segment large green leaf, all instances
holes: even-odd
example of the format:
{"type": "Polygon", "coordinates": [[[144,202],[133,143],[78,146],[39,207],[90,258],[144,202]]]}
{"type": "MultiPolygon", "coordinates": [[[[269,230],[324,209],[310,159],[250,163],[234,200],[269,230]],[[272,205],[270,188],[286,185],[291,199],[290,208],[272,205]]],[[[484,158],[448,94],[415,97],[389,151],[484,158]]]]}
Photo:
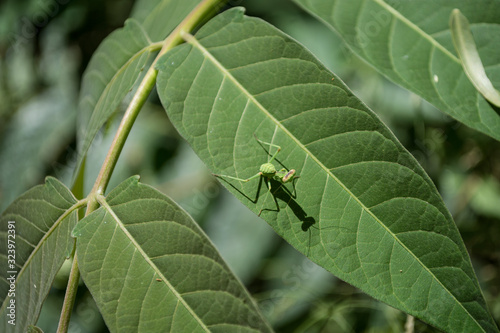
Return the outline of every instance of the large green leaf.
{"type": "Polygon", "coordinates": [[[13,202],[0,217],[0,258],[2,270],[0,272],[0,300],[2,304],[0,315],[0,332],[26,332],[28,326],[36,324],[42,304],[50,289],[53,279],[64,261],[70,255],[74,245],[74,241],[70,234],[76,222],[77,216],[77,210],[69,210],[76,204],[76,200],[65,186],[54,178],[48,177],[45,184],[37,186],[28,191],[13,202]],[[8,279],[12,276],[17,276],[14,289],[8,279]],[[13,318],[8,315],[15,313],[15,326],[9,323],[13,318]],[[7,259],[15,259],[15,266],[11,263],[7,259]],[[7,257],[11,254],[15,254],[15,258],[7,257]],[[11,304],[16,305],[13,310],[11,304]],[[13,245],[9,250],[8,245],[13,245]]]}
{"type": "Polygon", "coordinates": [[[282,149],[276,160],[276,166],[297,169],[300,179],[282,186],[273,180],[271,193],[263,180],[254,180],[246,183],[222,177],[222,184],[254,212],[259,213],[287,241],[311,259],[339,277],[376,298],[450,332],[496,331],[495,325],[488,312],[464,245],[450,215],[432,182],[415,160],[373,112],[354,96],[344,84],[298,43],[263,21],[244,16],[242,9],[233,9],[218,16],[203,27],[195,37],[185,36],[188,42],[167,53],[159,62],[158,92],[172,122],[201,158],[214,173],[244,178],[254,175],[268,158],[267,147],[254,139],[254,134],[261,140],[280,145],[282,149]]]}
{"type": "Polygon", "coordinates": [[[165,195],[150,187],[139,183],[137,177],[132,177],[122,183],[107,196],[102,207],[80,221],[73,232],[77,239],[77,254],[83,279],[93,296],[111,332],[189,332],[212,331],[264,332],[271,331],[261,316],[251,298],[220,257],[213,245],[193,220],[178,206],[165,195]]]}
{"type": "Polygon", "coordinates": [[[453,9],[458,8],[469,20],[478,45],[478,50],[485,67],[486,73],[495,86],[500,86],[500,42],[500,26],[498,18],[500,14],[500,1],[482,0],[475,1],[455,0],[436,1],[430,0],[413,1],[409,0],[360,0],[350,1],[328,0],[293,0],[337,32],[354,52],[394,82],[418,94],[444,112],[463,123],[496,139],[500,139],[500,118],[495,108],[491,106],[475,88],[468,78],[454,49],[448,22],[453,9]]]}

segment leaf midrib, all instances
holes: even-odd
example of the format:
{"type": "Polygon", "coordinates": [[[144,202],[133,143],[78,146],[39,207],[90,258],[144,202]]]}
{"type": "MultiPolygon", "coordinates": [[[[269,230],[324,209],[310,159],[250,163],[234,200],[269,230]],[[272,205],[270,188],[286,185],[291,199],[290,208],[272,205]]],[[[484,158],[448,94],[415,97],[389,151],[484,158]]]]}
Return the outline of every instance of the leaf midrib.
{"type": "MultiPolygon", "coordinates": [[[[272,115],[233,77],[229,72],[204,46],[200,44],[196,37],[186,32],[182,32],[181,35],[184,40],[191,45],[196,48],[207,58],[230,80],[234,83],[237,88],[241,90],[244,95],[250,100],[267,116],[296,143],[298,147],[302,149],[306,154],[306,156],[310,156],[325,172],[328,175],[338,183],[348,194],[352,198],[360,205],[361,209],[368,214],[385,229],[387,233],[391,235],[400,245],[403,248],[422,266],[424,270],[428,272],[434,279],[456,302],[469,316],[476,323],[478,327],[484,331],[481,326],[471,314],[441,282],[419,259],[413,252],[408,249],[390,229],[384,224],[334,175],[315,156],[272,115]]],[[[373,0],[378,2],[380,0],[373,0]]]]}
{"type": "Polygon", "coordinates": [[[404,16],[398,11],[384,1],[382,0],[366,0],[368,1],[372,1],[379,4],[383,8],[384,8],[389,12],[397,19],[404,23],[410,28],[427,40],[433,45],[440,50],[445,54],[452,60],[459,64],[460,64],[460,60],[455,56],[451,52],[438,42],[430,35],[424,31],[418,26],[404,16]]]}

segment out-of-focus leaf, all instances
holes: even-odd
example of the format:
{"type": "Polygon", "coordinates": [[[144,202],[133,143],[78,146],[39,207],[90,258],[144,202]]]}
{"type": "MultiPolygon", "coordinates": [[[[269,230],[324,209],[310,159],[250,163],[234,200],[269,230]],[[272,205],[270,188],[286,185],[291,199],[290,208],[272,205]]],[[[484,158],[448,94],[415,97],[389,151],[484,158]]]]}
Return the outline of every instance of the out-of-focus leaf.
{"type": "Polygon", "coordinates": [[[5,130],[3,140],[0,144],[0,210],[4,209],[18,196],[44,178],[46,169],[54,170],[57,177],[62,178],[65,166],[53,162],[72,140],[74,133],[74,123],[77,115],[71,110],[73,106],[69,96],[57,89],[51,89],[25,105],[15,114],[5,130]]]}
{"type": "Polygon", "coordinates": [[[26,332],[28,325],[36,324],[42,304],[51,287],[53,279],[66,258],[70,256],[74,243],[70,233],[77,221],[77,210],[70,210],[77,202],[69,190],[60,182],[54,178],[47,177],[45,185],[39,185],[28,191],[13,202],[0,217],[0,260],[2,269],[0,273],[0,300],[2,304],[0,311],[0,332],[26,332]],[[15,313],[15,325],[9,322],[15,313]],[[12,277],[16,278],[14,283],[12,277]]]}
{"type": "MultiPolygon", "coordinates": [[[[245,283],[250,283],[260,271],[263,260],[267,260],[270,252],[279,239],[268,225],[263,221],[259,219],[231,194],[224,190],[218,199],[215,207],[212,208],[213,212],[203,227],[207,234],[214,243],[222,256],[240,279],[245,283]],[[245,238],[240,236],[245,234],[245,238]]],[[[192,201],[193,206],[213,197],[213,189],[219,187],[218,183],[207,187],[203,188],[197,201],[192,201]]]]}
{"type": "Polygon", "coordinates": [[[464,245],[450,215],[432,182],[415,160],[371,110],[354,96],[343,83],[302,46],[265,22],[244,16],[241,9],[233,9],[220,15],[205,25],[195,36],[185,35],[187,42],[166,54],[159,62],[158,92],[173,124],[192,146],[195,151],[215,174],[244,178],[255,175],[276,149],[260,143],[253,136],[282,147],[275,161],[277,168],[295,168],[300,178],[283,186],[273,179],[268,183],[258,178],[249,183],[221,176],[221,183],[254,212],[260,214],[285,239],[312,260],[344,280],[360,288],[370,295],[442,329],[457,332],[495,331],[495,325],[488,312],[464,245]]]}
{"type": "Polygon", "coordinates": [[[102,207],[83,219],[75,227],[73,234],[77,239],[77,253],[83,280],[93,295],[109,329],[113,332],[131,331],[140,332],[220,332],[227,331],[250,332],[271,332],[248,293],[227,267],[210,241],[196,224],[183,210],[167,197],[153,188],[139,183],[137,177],[131,177],[116,188],[101,202],[102,207]]]}
{"type": "Polygon", "coordinates": [[[494,177],[488,178],[481,180],[477,187],[474,191],[471,200],[471,205],[474,210],[479,214],[495,218],[500,219],[500,207],[498,203],[500,202],[500,184],[494,177]]]}
{"type": "Polygon", "coordinates": [[[488,75],[493,82],[500,83],[500,45],[499,41],[500,27],[498,20],[500,13],[500,2],[487,0],[468,1],[398,0],[357,0],[351,1],[329,0],[293,0],[337,32],[354,52],[394,82],[416,93],[444,112],[461,122],[498,140],[500,139],[500,118],[497,112],[472,85],[462,67],[460,60],[455,54],[450,31],[448,25],[450,14],[454,8],[459,8],[469,19],[473,30],[476,36],[483,36],[478,47],[488,75]]]}

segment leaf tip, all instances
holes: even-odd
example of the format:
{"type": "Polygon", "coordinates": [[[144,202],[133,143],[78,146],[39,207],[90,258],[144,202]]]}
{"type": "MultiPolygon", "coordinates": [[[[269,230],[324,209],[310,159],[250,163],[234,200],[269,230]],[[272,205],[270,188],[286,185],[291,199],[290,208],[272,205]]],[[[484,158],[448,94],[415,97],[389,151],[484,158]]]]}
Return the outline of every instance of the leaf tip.
{"type": "Polygon", "coordinates": [[[27,328],[27,333],[43,333],[43,330],[42,329],[38,327],[33,325],[29,325],[27,328]]]}
{"type": "Polygon", "coordinates": [[[227,11],[231,11],[233,14],[233,16],[232,21],[237,22],[244,20],[244,16],[246,9],[243,7],[240,6],[238,7],[231,8],[231,9],[227,11]]]}
{"type": "Polygon", "coordinates": [[[57,182],[57,179],[51,176],[46,176],[44,180],[45,185],[46,184],[48,184],[52,183],[57,182]]]}
{"type": "Polygon", "coordinates": [[[458,24],[464,23],[464,19],[466,23],[467,22],[465,17],[458,8],[454,8],[451,12],[449,20],[449,24],[452,28],[452,30],[454,26],[458,24]]]}
{"type": "Polygon", "coordinates": [[[77,238],[81,236],[81,230],[80,230],[81,228],[79,227],[80,223],[77,223],[77,224],[73,229],[71,232],[71,235],[73,238],[77,238]]]}

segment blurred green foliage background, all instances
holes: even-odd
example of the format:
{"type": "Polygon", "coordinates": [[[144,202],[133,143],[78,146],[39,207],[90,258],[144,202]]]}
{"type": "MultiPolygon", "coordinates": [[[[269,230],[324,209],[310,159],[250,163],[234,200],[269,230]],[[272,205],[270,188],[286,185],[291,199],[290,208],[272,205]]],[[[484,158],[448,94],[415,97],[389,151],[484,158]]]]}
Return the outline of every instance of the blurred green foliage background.
{"type": "MultiPolygon", "coordinates": [[[[265,222],[250,212],[219,185],[170,124],[154,93],[138,118],[125,147],[109,188],[133,174],[141,174],[142,182],[155,186],[181,204],[206,231],[240,279],[244,282],[277,332],[401,332],[407,319],[405,314],[372,299],[318,267],[279,238],[265,222]]],[[[1,212],[26,189],[43,182],[45,175],[52,175],[69,184],[76,158],[76,126],[78,93],[81,76],[96,47],[113,30],[122,26],[133,5],[133,0],[8,0],[0,3],[0,206],[1,212]]],[[[371,108],[377,113],[421,164],[434,181],[460,229],[494,318],[500,323],[500,143],[470,129],[446,116],[418,97],[391,83],[360,60],[345,47],[340,38],[287,0],[232,0],[229,4],[246,6],[248,15],[261,17],[300,41],[333,71],[371,108]]],[[[90,295],[82,283],[69,332],[108,332],[90,295]]],[[[90,190],[109,146],[123,109],[119,111],[96,138],[87,160],[86,193],[90,190]]],[[[54,332],[57,325],[70,263],[63,267],[45,304],[38,325],[46,332],[54,332]]],[[[433,328],[416,321],[415,332],[434,332],[433,328]]]]}

